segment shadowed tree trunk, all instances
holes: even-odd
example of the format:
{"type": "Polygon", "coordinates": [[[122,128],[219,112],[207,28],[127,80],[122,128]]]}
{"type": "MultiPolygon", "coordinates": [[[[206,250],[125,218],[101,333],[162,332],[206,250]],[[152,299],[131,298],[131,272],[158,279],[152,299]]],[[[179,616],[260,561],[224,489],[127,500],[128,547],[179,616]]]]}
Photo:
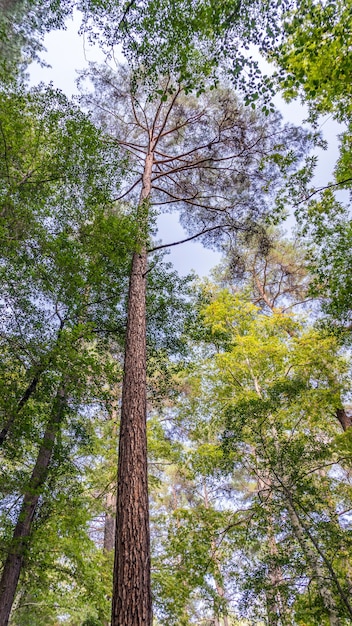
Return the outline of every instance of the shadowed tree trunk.
{"type": "Polygon", "coordinates": [[[352,418],[346,413],[345,409],[341,407],[336,410],[336,414],[337,418],[341,425],[344,431],[345,431],[352,426],[352,418]]]}
{"type": "MultiPolygon", "coordinates": [[[[104,528],[103,548],[105,555],[113,552],[115,544],[116,520],[115,514],[116,508],[116,491],[112,492],[108,492],[106,499],[106,511],[105,515],[104,528]]],[[[104,625],[105,626],[110,626],[110,621],[106,621],[104,617],[100,617],[104,625]]],[[[108,596],[109,604],[111,601],[111,596],[108,596]]]]}
{"type": "Polygon", "coordinates": [[[290,501],[288,501],[287,506],[292,525],[293,531],[307,558],[308,564],[311,570],[317,585],[318,592],[328,615],[330,626],[341,626],[341,621],[339,618],[335,600],[330,587],[330,582],[327,576],[324,568],[320,562],[318,556],[315,552],[314,548],[310,546],[309,538],[307,541],[307,537],[295,510],[290,501]]]}
{"type": "Polygon", "coordinates": [[[49,421],[47,425],[39,451],[36,463],[26,490],[4,567],[0,583],[0,626],[7,626],[9,619],[28,543],[32,529],[32,525],[38,502],[48,475],[50,462],[52,457],[55,440],[65,413],[66,400],[64,389],[60,388],[57,394],[49,421]]]}
{"type": "MultiPolygon", "coordinates": [[[[40,382],[41,378],[47,367],[53,363],[54,359],[53,353],[49,353],[43,357],[42,361],[38,365],[35,372],[22,396],[17,403],[16,407],[4,424],[0,432],[0,446],[1,448],[10,433],[18,415],[35,393],[40,382]]],[[[61,319],[57,338],[55,344],[55,348],[58,347],[64,325],[64,323],[61,319]]]]}
{"type": "MultiPolygon", "coordinates": [[[[104,524],[104,529],[103,548],[105,553],[109,553],[114,550],[115,542],[116,520],[116,483],[114,479],[113,485],[109,489],[106,496],[106,508],[104,524]]],[[[113,442],[116,443],[117,429],[117,419],[118,421],[117,412],[118,401],[117,397],[113,403],[110,419],[112,424],[112,431],[111,433],[113,442]]]]}
{"type": "Polygon", "coordinates": [[[133,255],[129,292],[123,386],[119,446],[115,555],[112,612],[111,626],[152,626],[152,607],[150,583],[150,540],[147,461],[146,418],[146,286],[147,256],[144,238],[144,220],[151,189],[151,178],[153,162],[153,145],[151,137],[149,151],[146,157],[143,178],[143,185],[140,198],[138,216],[141,221],[141,250],[133,255]]]}

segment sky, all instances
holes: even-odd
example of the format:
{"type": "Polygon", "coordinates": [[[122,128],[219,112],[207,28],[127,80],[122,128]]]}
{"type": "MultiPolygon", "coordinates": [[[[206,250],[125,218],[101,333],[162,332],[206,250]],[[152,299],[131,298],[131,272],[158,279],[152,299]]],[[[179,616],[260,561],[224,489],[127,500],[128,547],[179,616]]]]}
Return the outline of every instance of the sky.
{"type": "MultiPolygon", "coordinates": [[[[29,72],[31,84],[35,85],[41,82],[48,83],[52,82],[54,87],[59,88],[69,97],[78,93],[76,84],[77,72],[86,68],[89,61],[101,63],[105,62],[105,57],[97,45],[93,47],[84,36],[79,36],[80,17],[78,13],[67,22],[67,30],[49,32],[43,41],[47,51],[40,56],[51,67],[42,67],[36,63],[31,64],[29,72]]],[[[200,243],[190,242],[171,248],[168,258],[180,274],[184,275],[193,270],[200,276],[207,276],[213,267],[219,263],[221,253],[204,248],[200,243]]],[[[321,130],[329,146],[327,151],[317,150],[318,160],[318,165],[314,182],[317,187],[322,186],[330,180],[334,164],[338,154],[338,146],[337,135],[341,130],[337,123],[328,117],[321,119],[321,130]]],[[[178,222],[178,214],[162,214],[158,220],[158,237],[164,244],[184,239],[187,235],[178,222]]],[[[280,96],[275,96],[274,103],[283,115],[285,120],[300,126],[307,115],[307,111],[299,102],[285,103],[280,96]]],[[[288,223],[286,230],[289,230],[293,222],[292,218],[288,223]]],[[[267,71],[268,65],[263,63],[263,70],[267,71]]],[[[123,60],[122,55],[116,54],[118,60],[123,60]]]]}

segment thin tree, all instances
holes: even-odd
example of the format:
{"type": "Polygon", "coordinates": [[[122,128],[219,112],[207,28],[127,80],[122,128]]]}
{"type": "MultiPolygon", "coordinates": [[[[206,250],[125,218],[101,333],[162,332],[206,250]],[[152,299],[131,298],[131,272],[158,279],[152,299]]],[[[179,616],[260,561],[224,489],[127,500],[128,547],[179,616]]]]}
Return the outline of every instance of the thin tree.
{"type": "MultiPolygon", "coordinates": [[[[315,274],[324,273],[324,269],[319,267],[319,257],[317,248],[310,250],[306,243],[300,238],[286,239],[276,230],[264,230],[249,237],[240,237],[235,246],[228,249],[226,259],[222,267],[222,280],[230,284],[234,282],[236,286],[249,287],[252,294],[252,300],[264,310],[283,314],[304,308],[308,305],[318,310],[321,306],[326,307],[324,288],[317,286],[317,278],[315,274]],[[312,274],[312,260],[314,255],[314,268],[312,274]]],[[[352,426],[352,417],[349,410],[344,407],[341,389],[341,382],[336,378],[333,383],[336,388],[337,405],[335,415],[344,432],[352,426]]],[[[336,224],[330,227],[337,236],[340,234],[336,224]]],[[[332,250],[323,255],[331,261],[332,250]]],[[[294,333],[293,329],[288,329],[292,337],[294,333]]],[[[323,240],[326,247],[328,242],[323,240]]]]}
{"type": "Polygon", "coordinates": [[[7,626],[16,591],[32,528],[34,517],[42,490],[47,478],[57,435],[65,416],[66,404],[66,396],[64,386],[59,386],[41,443],[36,462],[29,481],[25,489],[23,500],[3,570],[0,582],[0,625],[7,626]]]}

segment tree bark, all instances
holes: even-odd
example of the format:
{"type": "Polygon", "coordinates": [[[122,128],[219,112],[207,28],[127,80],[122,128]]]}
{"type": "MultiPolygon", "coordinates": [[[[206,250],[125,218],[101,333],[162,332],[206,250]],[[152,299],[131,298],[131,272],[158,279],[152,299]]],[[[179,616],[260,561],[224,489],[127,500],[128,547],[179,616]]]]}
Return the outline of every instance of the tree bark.
{"type": "Polygon", "coordinates": [[[0,582],[0,626],[7,626],[8,624],[24,559],[30,536],[34,517],[42,490],[47,478],[55,441],[65,410],[66,403],[64,389],[60,388],[56,396],[52,412],[44,434],[42,442],[38,453],[37,460],[24,496],[21,508],[15,528],[0,582]]]}
{"type": "Polygon", "coordinates": [[[268,626],[277,626],[280,622],[280,594],[278,590],[279,585],[282,579],[282,573],[277,565],[274,564],[278,552],[275,537],[273,531],[272,522],[270,521],[268,532],[268,542],[269,552],[271,559],[269,563],[269,573],[270,587],[266,593],[267,608],[268,626]]]}
{"type": "Polygon", "coordinates": [[[119,447],[115,556],[111,626],[152,626],[152,607],[150,583],[150,540],[147,459],[146,419],[146,285],[147,257],[145,241],[145,225],[147,205],[151,189],[151,178],[154,156],[151,147],[146,157],[139,207],[139,219],[143,220],[141,227],[141,250],[133,255],[129,289],[126,339],[119,447]]]}

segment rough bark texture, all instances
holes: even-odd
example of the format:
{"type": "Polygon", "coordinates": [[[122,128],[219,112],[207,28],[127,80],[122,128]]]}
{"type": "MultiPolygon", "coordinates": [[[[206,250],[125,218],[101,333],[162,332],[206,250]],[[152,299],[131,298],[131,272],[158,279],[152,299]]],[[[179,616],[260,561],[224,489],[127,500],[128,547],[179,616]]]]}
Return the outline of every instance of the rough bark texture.
{"type": "Polygon", "coordinates": [[[7,626],[12,608],[30,534],[34,517],[43,486],[47,478],[55,440],[64,414],[65,404],[65,395],[62,388],[58,392],[50,419],[47,425],[39,451],[36,463],[24,496],[19,516],[14,531],[7,558],[4,567],[0,583],[0,626],[7,626]]]}
{"type": "Polygon", "coordinates": [[[149,626],[151,622],[149,531],[146,425],[146,358],[145,313],[146,253],[135,253],[130,282],[129,304],[121,419],[119,449],[118,489],[117,504],[117,526],[115,550],[114,585],[112,620],[112,626],[149,626]]]}
{"type": "MultiPolygon", "coordinates": [[[[115,555],[112,612],[111,626],[152,626],[152,608],[150,582],[150,540],[147,461],[146,418],[146,285],[147,255],[142,242],[142,250],[133,254],[132,269],[130,278],[126,340],[119,449],[115,555]]],[[[145,219],[145,208],[144,203],[150,196],[153,154],[151,150],[146,157],[140,201],[140,219],[145,219]]],[[[143,224],[141,224],[141,239],[143,240],[143,224]]]]}

